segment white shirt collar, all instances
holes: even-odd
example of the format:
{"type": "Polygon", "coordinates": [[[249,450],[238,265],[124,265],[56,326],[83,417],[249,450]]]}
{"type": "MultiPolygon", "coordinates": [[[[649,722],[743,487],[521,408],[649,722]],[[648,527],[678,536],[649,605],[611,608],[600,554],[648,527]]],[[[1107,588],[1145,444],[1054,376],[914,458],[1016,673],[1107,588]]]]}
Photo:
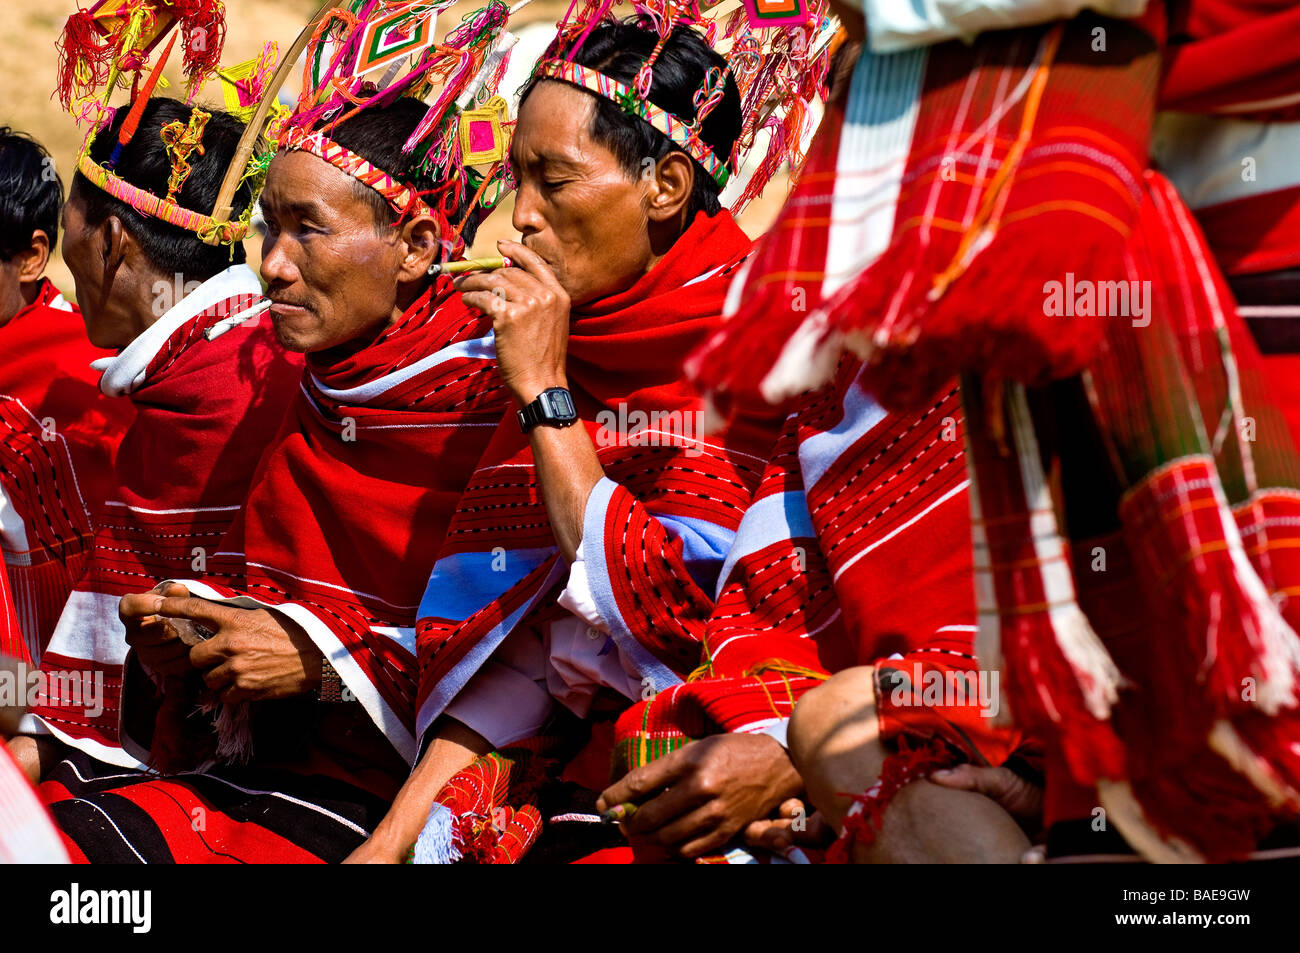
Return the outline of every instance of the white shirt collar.
{"type": "Polygon", "coordinates": [[[123,396],[131,393],[144,382],[146,370],[153,359],[172,334],[185,323],[223,301],[242,295],[261,295],[261,284],[250,267],[242,262],[216,274],[183,298],[116,356],[98,359],[90,364],[93,369],[103,371],[99,387],[106,396],[123,396]]]}

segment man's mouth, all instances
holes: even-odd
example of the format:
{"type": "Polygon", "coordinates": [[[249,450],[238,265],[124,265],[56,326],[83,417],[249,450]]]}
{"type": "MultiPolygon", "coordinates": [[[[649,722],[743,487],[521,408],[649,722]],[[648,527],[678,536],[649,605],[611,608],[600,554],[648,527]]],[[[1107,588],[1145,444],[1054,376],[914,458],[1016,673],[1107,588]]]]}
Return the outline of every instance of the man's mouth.
{"type": "Polygon", "coordinates": [[[303,305],[288,301],[272,299],[272,304],[270,311],[273,316],[282,316],[286,317],[299,316],[308,313],[310,309],[303,305]]]}

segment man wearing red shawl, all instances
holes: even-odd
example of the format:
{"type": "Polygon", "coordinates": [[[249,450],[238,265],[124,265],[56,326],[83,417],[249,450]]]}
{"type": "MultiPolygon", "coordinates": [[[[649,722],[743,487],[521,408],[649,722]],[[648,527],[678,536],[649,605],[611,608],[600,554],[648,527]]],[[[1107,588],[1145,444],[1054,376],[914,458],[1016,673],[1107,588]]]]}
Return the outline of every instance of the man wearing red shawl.
{"type": "Polygon", "coordinates": [[[110,354],[89,343],[80,314],[42,274],[57,243],[63,197],[62,184],[45,149],[27,136],[0,128],[0,352],[6,355],[0,377],[0,417],[8,439],[0,440],[0,540],[30,660],[38,663],[71,588],[83,568],[99,511],[114,485],[112,467],[117,445],[133,415],[131,402],[112,400],[97,389],[99,375],[89,364],[110,354]],[[40,506],[59,499],[50,489],[56,482],[70,492],[51,519],[40,506]],[[24,436],[38,433],[45,439],[37,444],[24,436]]]}
{"type": "Polygon", "coordinates": [[[700,159],[730,154],[742,118],[733,82],[698,127],[706,150],[682,147],[583,82],[593,76],[626,84],[657,54],[648,102],[683,111],[710,70],[725,65],[694,29],[681,25],[662,41],[643,20],[596,24],[570,59],[548,59],[523,93],[510,158],[518,185],[513,220],[523,240],[500,245],[514,267],[457,281],[467,303],[492,316],[501,377],[513,398],[458,507],[425,593],[418,630],[420,665],[417,727],[428,747],[389,815],[352,862],[395,862],[413,846],[416,862],[515,862],[532,846],[544,822],[561,853],[587,852],[563,817],[588,812],[606,778],[609,722],[629,702],[677,683],[695,667],[719,568],[755,486],[773,429],[748,421],[708,438],[701,433],[702,406],[681,373],[682,357],[717,328],[726,286],[751,244],[718,200],[720,188],[700,159]],[[584,789],[540,813],[539,792],[569,763],[565,779],[584,789]]]}
{"type": "MultiPolygon", "coordinates": [[[[130,646],[123,702],[123,744],[170,777],[103,775],[74,758],[41,786],[77,860],[108,861],[132,857],[189,862],[313,862],[341,860],[373,830],[414,761],[415,623],[419,600],[452,511],[506,406],[507,395],[494,366],[490,320],[464,307],[440,267],[474,236],[478,198],[466,175],[425,163],[403,147],[424,129],[437,147],[456,141],[455,89],[447,88],[441,109],[406,97],[361,111],[344,123],[317,128],[309,108],[293,114],[269,171],[261,202],[267,230],[262,264],[275,334],[285,347],[308,355],[292,404],[255,473],[243,507],[208,559],[207,573],[171,572],[154,590],[125,596],[120,608],[130,646]],[[113,819],[112,837],[94,819],[113,819]]],[[[343,48],[357,50],[365,25],[349,21],[343,48]]]]}
{"type": "MultiPolygon", "coordinates": [[[[211,247],[191,232],[152,217],[106,192],[79,170],[65,210],[65,256],[75,279],[91,343],[119,352],[97,362],[100,392],[131,409],[136,417],[124,435],[115,470],[116,483],[95,529],[89,563],[68,599],[41,667],[78,690],[40,696],[15,743],[32,778],[39,777],[36,754],[47,769],[64,742],[109,765],[140,767],[117,741],[122,668],[127,649],[117,601],[146,582],[184,573],[212,555],[243,500],[259,455],[268,443],[296,384],[297,369],[274,339],[268,322],[244,327],[209,342],[203,332],[257,300],[261,285],[243,260],[243,248],[211,247]]],[[[115,177],[152,195],[168,195],[172,166],[161,145],[163,127],[188,124],[196,110],[160,97],[140,102],[137,132],[116,158],[115,177]]],[[[175,195],[190,207],[211,207],[244,127],[232,117],[217,110],[207,116],[203,137],[205,155],[193,159],[191,174],[175,195]]],[[[129,116],[122,108],[89,149],[88,164],[107,161],[129,116]]],[[[72,474],[58,471],[40,498],[48,512],[72,494],[72,474]]],[[[244,209],[253,199],[246,186],[236,196],[236,209],[244,209]]],[[[38,446],[40,430],[18,435],[38,446]]]]}

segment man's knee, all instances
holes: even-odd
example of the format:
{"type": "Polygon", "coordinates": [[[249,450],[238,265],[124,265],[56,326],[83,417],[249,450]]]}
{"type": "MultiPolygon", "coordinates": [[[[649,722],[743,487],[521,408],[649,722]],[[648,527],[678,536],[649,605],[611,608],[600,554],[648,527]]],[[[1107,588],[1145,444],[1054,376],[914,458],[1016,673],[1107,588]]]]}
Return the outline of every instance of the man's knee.
{"type": "Polygon", "coordinates": [[[802,775],[811,769],[833,737],[855,724],[874,729],[876,721],[874,698],[874,669],[868,665],[842,671],[801,697],[792,714],[788,734],[789,752],[794,763],[802,775]]]}

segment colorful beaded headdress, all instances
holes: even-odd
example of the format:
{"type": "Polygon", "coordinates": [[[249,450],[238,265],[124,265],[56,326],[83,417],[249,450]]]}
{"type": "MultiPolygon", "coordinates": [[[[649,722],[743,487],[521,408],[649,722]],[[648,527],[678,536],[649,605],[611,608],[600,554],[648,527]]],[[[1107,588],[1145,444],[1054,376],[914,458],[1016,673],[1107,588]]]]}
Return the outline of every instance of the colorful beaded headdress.
{"type": "MultiPolygon", "coordinates": [[[[78,160],[78,169],[87,180],[141,213],[192,232],[209,244],[233,244],[247,235],[252,202],[239,222],[229,222],[230,207],[220,214],[221,201],[211,214],[184,209],[176,201],[192,169],[192,162],[204,154],[202,136],[211,114],[191,104],[206,78],[225,72],[242,82],[237,102],[258,98],[275,55],[275,44],[269,44],[260,58],[227,71],[217,69],[225,36],[224,5],[220,0],[100,0],[88,9],[78,9],[67,21],[59,45],[61,57],[57,95],[78,121],[89,126],[78,160]],[[133,139],[146,106],[157,85],[166,85],[161,72],[179,36],[182,40],[187,103],[192,106],[188,122],[170,122],[160,130],[161,143],[173,165],[165,197],[128,183],[113,170],[127,144],[133,139]],[[132,105],[121,125],[109,157],[102,165],[91,158],[91,149],[99,132],[110,124],[114,111],[108,106],[115,91],[130,88],[132,105]],[[153,67],[147,65],[152,52],[170,33],[170,37],[153,67]]],[[[229,201],[240,183],[249,178],[255,194],[267,159],[250,161],[253,142],[238,151],[227,176],[229,201]]]]}
{"type": "Polygon", "coordinates": [[[455,256],[464,249],[461,233],[471,216],[483,216],[505,195],[506,103],[493,93],[507,69],[509,52],[516,38],[505,30],[511,8],[497,0],[469,14],[439,42],[435,42],[436,16],[455,4],[455,0],[354,0],[332,9],[316,26],[306,49],[301,98],[284,124],[280,149],[305,151],[325,161],[378,192],[398,214],[399,222],[427,214],[437,221],[447,255],[455,256]],[[438,188],[423,192],[333,141],[331,132],[365,109],[389,105],[406,96],[431,105],[401,149],[419,175],[439,181],[438,188]]]}
{"type": "Polygon", "coordinates": [[[559,25],[556,38],[537,65],[534,76],[565,81],[616,103],[627,113],[644,120],[693,157],[722,189],[742,166],[763,130],[769,134],[766,153],[731,206],[736,213],[757,196],[786,161],[796,173],[803,161],[803,144],[812,127],[811,103],[823,95],[831,39],[838,24],[821,12],[821,0],[790,0],[787,4],[797,15],[770,20],[760,13],[773,5],[769,0],[754,0],[714,19],[702,11],[721,5],[687,0],[636,0],[629,5],[659,36],[658,42],[630,85],[574,61],[587,38],[599,23],[617,19],[614,9],[622,0],[574,0],[559,25]],[[711,68],[693,98],[694,116],[677,116],[650,101],[654,66],[672,33],[682,24],[699,29],[707,43],[728,61],[726,70],[711,68]],[[728,76],[736,82],[742,109],[742,130],[730,155],[720,156],[699,137],[702,122],[723,99],[728,76]]]}

